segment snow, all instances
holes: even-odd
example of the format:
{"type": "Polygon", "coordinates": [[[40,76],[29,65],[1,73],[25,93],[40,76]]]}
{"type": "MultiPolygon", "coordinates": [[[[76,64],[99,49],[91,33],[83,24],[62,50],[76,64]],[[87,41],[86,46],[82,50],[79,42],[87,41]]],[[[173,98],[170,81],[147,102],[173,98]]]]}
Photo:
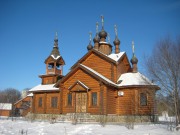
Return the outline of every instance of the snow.
{"type": "Polygon", "coordinates": [[[82,64],[79,64],[84,67],[88,70],[95,74],[104,80],[113,85],[118,87],[125,86],[129,86],[136,85],[134,86],[140,85],[138,86],[145,85],[154,85],[150,80],[140,73],[139,72],[135,73],[125,73],[121,75],[117,82],[120,82],[120,84],[117,84],[113,82],[104,76],[92,69],[82,64]]]}
{"type": "Polygon", "coordinates": [[[33,96],[33,93],[31,93],[26,96],[31,97],[33,96]]]}
{"type": "Polygon", "coordinates": [[[12,110],[12,104],[10,103],[0,103],[0,110],[12,110]]]}
{"type": "Polygon", "coordinates": [[[51,123],[47,121],[35,121],[31,122],[24,119],[13,120],[9,119],[1,119],[0,122],[0,135],[15,135],[22,134],[22,131],[24,134],[31,135],[180,135],[180,131],[169,131],[166,124],[155,124],[149,123],[139,124],[135,124],[134,129],[128,129],[126,125],[118,124],[114,125],[110,124],[106,124],[103,128],[99,123],[90,124],[78,124],[74,125],[70,122],[60,122],[60,121],[53,124],[49,124],[51,123]]]}
{"type": "MultiPolygon", "coordinates": [[[[89,87],[85,85],[85,84],[78,80],[77,83],[78,85],[78,83],[82,85],[82,86],[88,90],[89,90],[89,87]]],[[[71,89],[72,86],[71,86],[67,89],[71,89]]]]}
{"type": "Polygon", "coordinates": [[[143,75],[141,73],[137,72],[138,73],[125,73],[121,75],[117,82],[121,81],[119,82],[122,82],[118,85],[120,86],[124,86],[137,85],[153,85],[155,84],[151,83],[151,81],[143,75]]]}
{"type": "Polygon", "coordinates": [[[110,44],[108,42],[100,41],[99,44],[110,44]]]}
{"type": "Polygon", "coordinates": [[[78,84],[79,83],[83,86],[88,90],[90,88],[85,85],[85,84],[78,80],[78,84]]]}
{"type": "Polygon", "coordinates": [[[117,62],[125,53],[126,52],[121,52],[117,54],[111,54],[107,56],[117,62]]]}
{"type": "Polygon", "coordinates": [[[51,56],[52,58],[56,60],[60,57],[62,56],[60,56],[54,57],[56,56],[52,55],[51,56]]]}
{"type": "Polygon", "coordinates": [[[41,91],[44,90],[42,91],[53,90],[58,90],[60,89],[53,86],[56,84],[52,84],[44,85],[40,84],[38,85],[33,88],[29,90],[30,92],[37,91],[41,91]]]}

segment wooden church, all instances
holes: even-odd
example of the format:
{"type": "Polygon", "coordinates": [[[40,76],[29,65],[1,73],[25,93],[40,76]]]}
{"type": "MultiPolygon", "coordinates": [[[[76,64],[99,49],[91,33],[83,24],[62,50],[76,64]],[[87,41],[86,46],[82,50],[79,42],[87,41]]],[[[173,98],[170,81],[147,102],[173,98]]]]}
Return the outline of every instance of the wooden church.
{"type": "Polygon", "coordinates": [[[112,52],[113,45],[110,44],[110,42],[106,41],[108,35],[104,28],[104,20],[102,17],[102,27],[101,31],[98,31],[98,23],[96,26],[96,34],[93,40],[95,45],[92,45],[91,38],[90,34],[90,41],[87,47],[88,50],[86,54],[81,58],[72,66],[70,71],[67,75],[63,76],[63,66],[65,65],[65,61],[61,55],[59,51],[58,43],[58,39],[57,35],[55,36],[53,49],[49,56],[45,59],[46,69],[46,73],[43,75],[38,75],[42,80],[41,84],[38,85],[30,90],[33,94],[31,109],[31,113],[36,114],[57,114],[62,115],[83,113],[88,114],[92,116],[100,115],[111,116],[109,115],[118,116],[125,116],[129,115],[144,116],[152,116],[156,114],[155,94],[159,87],[154,84],[138,71],[138,67],[137,66],[138,60],[135,55],[134,50],[134,44],[132,41],[133,54],[131,59],[129,60],[126,52],[120,51],[120,41],[118,38],[117,29],[115,25],[115,40],[113,41],[114,47],[115,52],[112,52]]]}

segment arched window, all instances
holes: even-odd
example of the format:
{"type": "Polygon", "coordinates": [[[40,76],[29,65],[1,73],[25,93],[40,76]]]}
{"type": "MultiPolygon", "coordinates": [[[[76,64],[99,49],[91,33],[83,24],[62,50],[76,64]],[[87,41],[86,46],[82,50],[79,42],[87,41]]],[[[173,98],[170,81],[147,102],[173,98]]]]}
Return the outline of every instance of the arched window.
{"type": "Polygon", "coordinates": [[[142,106],[146,106],[147,104],[147,94],[145,93],[140,93],[140,105],[142,106]]]}

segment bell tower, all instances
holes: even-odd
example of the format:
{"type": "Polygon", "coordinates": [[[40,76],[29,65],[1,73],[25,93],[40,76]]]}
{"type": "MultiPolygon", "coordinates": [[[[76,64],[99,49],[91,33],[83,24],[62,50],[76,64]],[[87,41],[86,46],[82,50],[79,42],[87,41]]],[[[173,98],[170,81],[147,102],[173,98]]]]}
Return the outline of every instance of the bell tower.
{"type": "Polygon", "coordinates": [[[44,63],[46,64],[46,73],[45,75],[41,75],[38,77],[42,78],[42,84],[53,84],[57,82],[57,81],[63,77],[63,67],[65,64],[65,63],[61,55],[60,54],[58,44],[58,40],[57,31],[55,35],[55,36],[53,49],[50,54],[46,59],[44,63]]]}

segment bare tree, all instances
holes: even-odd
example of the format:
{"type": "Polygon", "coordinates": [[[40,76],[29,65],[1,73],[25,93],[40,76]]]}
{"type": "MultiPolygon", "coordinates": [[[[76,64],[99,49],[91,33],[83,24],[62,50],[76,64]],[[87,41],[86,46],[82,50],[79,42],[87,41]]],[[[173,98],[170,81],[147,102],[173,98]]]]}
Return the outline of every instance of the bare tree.
{"type": "Polygon", "coordinates": [[[164,96],[169,98],[168,102],[169,100],[168,106],[169,110],[172,110],[176,118],[176,124],[177,126],[180,121],[180,113],[179,115],[180,107],[179,101],[180,99],[180,37],[175,41],[174,41],[169,37],[165,37],[165,38],[160,40],[156,45],[151,56],[147,58],[145,62],[146,68],[149,74],[154,81],[156,81],[161,88],[161,91],[159,91],[160,96],[164,96]]]}
{"type": "Polygon", "coordinates": [[[8,88],[6,89],[5,89],[1,91],[0,92],[0,102],[3,103],[12,103],[13,104],[20,99],[21,95],[20,91],[17,90],[13,88],[8,88]]]}
{"type": "MultiPolygon", "coordinates": [[[[14,103],[18,101],[20,99],[21,95],[20,91],[17,90],[13,88],[6,88],[8,89],[1,90],[0,93],[0,103],[12,103],[10,104],[14,105],[14,103]]],[[[16,111],[13,107],[11,114],[13,116],[14,116],[16,111]]]]}

